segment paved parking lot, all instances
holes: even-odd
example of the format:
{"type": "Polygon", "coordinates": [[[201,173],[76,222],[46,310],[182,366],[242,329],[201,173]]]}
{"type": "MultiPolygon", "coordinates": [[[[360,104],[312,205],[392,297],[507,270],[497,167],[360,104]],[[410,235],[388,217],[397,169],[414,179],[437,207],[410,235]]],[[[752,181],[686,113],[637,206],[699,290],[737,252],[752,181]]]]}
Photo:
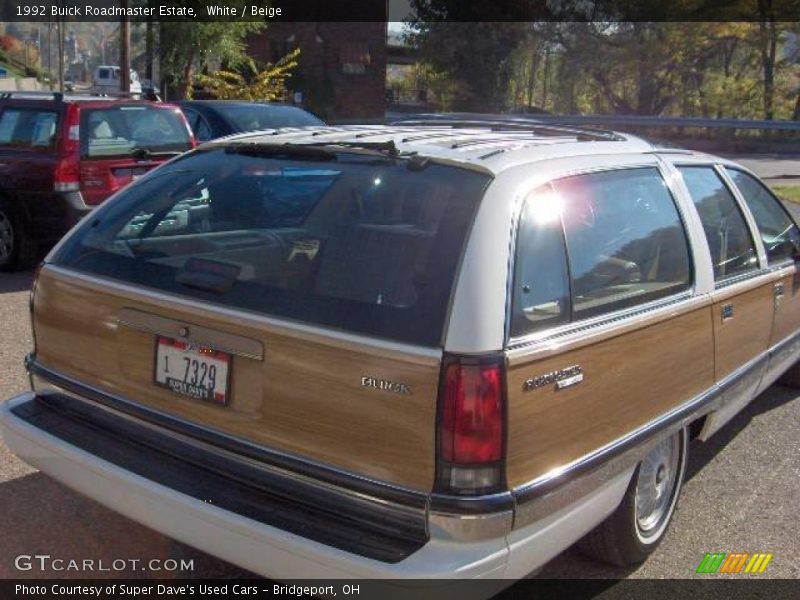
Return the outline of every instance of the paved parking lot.
{"type": "MultiPolygon", "coordinates": [[[[640,568],[631,571],[609,568],[587,560],[571,549],[553,561],[541,572],[540,577],[564,578],[595,577],[692,578],[705,552],[769,552],[775,555],[763,577],[800,578],[800,538],[797,525],[800,491],[800,402],[796,391],[776,385],[762,395],[710,442],[691,446],[688,479],[671,528],[660,550],[640,568]]],[[[17,460],[0,442],[0,577],[81,576],[143,575],[133,570],[116,573],[42,572],[35,570],[20,572],[14,569],[14,558],[21,554],[43,554],[70,559],[178,559],[194,559],[194,572],[174,574],[185,577],[246,577],[247,573],[136,524],[76,494],[17,460]]],[[[22,359],[32,344],[28,318],[28,290],[32,274],[0,274],[0,399],[25,390],[27,385],[22,359]]],[[[165,573],[146,573],[150,576],[161,576],[165,573]]]]}

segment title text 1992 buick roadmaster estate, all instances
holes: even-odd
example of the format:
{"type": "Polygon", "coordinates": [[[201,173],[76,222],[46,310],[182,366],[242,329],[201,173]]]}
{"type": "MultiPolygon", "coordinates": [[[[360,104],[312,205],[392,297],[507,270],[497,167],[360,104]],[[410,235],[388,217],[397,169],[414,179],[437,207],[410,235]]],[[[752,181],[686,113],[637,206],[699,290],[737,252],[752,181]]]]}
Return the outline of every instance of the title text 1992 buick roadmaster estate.
{"type": "Polygon", "coordinates": [[[52,477],[142,523],[253,571],[280,579],[316,577],[523,577],[575,542],[597,557],[622,565],[643,561],[663,537],[681,488],[690,436],[706,439],[780,375],[797,382],[800,310],[796,270],[800,231],[780,203],[751,173],[727,161],[690,152],[661,149],[631,136],[537,125],[452,123],[316,128],[247,134],[206,144],[143,177],[91,214],[55,248],[39,271],[31,296],[35,349],[28,359],[33,391],[3,403],[0,421],[7,445],[21,457],[52,477]]]}

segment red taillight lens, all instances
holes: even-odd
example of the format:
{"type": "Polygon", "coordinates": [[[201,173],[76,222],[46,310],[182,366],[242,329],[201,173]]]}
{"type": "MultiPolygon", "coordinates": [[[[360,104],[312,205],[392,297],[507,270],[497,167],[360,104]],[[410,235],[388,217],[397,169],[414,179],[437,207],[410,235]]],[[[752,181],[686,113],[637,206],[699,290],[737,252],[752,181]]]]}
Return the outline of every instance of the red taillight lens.
{"type": "Polygon", "coordinates": [[[60,158],[56,164],[54,176],[54,191],[61,192],[78,191],[80,188],[80,166],[78,158],[72,155],[60,158]]]}
{"type": "Polygon", "coordinates": [[[78,191],[80,187],[80,158],[79,111],[77,106],[72,105],[67,108],[60,153],[55,169],[54,178],[54,190],[58,192],[78,191]]]}
{"type": "Polygon", "coordinates": [[[504,421],[503,406],[502,372],[499,364],[485,364],[469,365],[453,363],[446,367],[443,384],[442,397],[443,404],[439,438],[440,442],[440,459],[454,465],[477,465],[496,462],[502,458],[504,421]]]}

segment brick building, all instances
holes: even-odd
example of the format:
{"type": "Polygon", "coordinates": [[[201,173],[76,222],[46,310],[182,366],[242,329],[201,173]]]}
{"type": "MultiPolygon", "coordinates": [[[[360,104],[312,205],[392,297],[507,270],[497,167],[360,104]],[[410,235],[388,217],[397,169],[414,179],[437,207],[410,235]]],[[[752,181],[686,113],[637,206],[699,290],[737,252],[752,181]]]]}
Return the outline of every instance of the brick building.
{"type": "Polygon", "coordinates": [[[249,53],[259,61],[274,62],[296,47],[300,49],[299,65],[287,83],[290,92],[301,92],[303,106],[330,122],[383,119],[385,113],[386,61],[386,22],[277,22],[269,25],[268,29],[248,39],[249,53]]]}

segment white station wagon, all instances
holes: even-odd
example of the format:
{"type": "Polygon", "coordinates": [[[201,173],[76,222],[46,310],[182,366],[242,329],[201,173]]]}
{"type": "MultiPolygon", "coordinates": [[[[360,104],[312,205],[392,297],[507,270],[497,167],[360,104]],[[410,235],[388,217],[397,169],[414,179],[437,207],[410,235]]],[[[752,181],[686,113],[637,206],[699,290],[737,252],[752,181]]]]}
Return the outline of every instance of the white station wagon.
{"type": "Polygon", "coordinates": [[[798,383],[800,308],[796,262],[800,231],[780,202],[753,174],[729,161],[695,152],[662,149],[633,136],[523,122],[442,121],[431,125],[321,127],[251,133],[213,141],[147,174],[92,213],[53,250],[37,274],[31,301],[35,346],[27,361],[33,390],[3,403],[0,418],[5,443],[23,459],[59,481],[141,523],[265,576],[280,579],[317,577],[522,578],[577,541],[591,555],[624,566],[644,561],[664,536],[681,490],[690,438],[707,439],[778,377],[798,383]]]}

